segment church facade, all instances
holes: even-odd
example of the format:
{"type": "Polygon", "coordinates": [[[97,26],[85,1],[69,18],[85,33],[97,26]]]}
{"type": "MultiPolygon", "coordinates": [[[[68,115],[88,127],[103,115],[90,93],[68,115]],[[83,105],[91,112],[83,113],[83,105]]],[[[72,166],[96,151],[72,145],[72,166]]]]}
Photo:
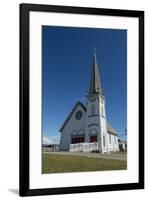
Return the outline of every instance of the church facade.
{"type": "Polygon", "coordinates": [[[106,117],[105,104],[105,97],[101,85],[100,76],[97,62],[96,53],[94,52],[93,64],[91,77],[89,89],[86,95],[86,99],[87,101],[86,105],[82,104],[81,102],[77,102],[71,111],[60,129],[61,134],[60,143],[60,151],[87,151],[92,152],[90,151],[96,150],[101,153],[109,152],[114,151],[119,151],[118,134],[111,126],[107,121],[106,117]]]}

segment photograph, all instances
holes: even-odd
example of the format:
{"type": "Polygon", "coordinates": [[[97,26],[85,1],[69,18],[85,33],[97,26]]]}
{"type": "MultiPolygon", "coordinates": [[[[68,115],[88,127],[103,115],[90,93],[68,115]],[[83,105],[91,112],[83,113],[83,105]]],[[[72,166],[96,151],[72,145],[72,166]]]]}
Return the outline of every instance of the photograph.
{"type": "Polygon", "coordinates": [[[78,172],[100,171],[111,170],[127,170],[127,156],[128,152],[127,147],[127,94],[127,29],[121,29],[89,28],[57,26],[48,26],[44,25],[42,28],[42,173],[55,173],[78,172]]]}
{"type": "Polygon", "coordinates": [[[19,192],[20,196],[46,195],[58,194],[86,193],[94,192],[139,189],[144,189],[144,72],[144,11],[99,8],[36,4],[20,4],[20,133],[19,148],[20,152],[19,173],[19,192]]]}

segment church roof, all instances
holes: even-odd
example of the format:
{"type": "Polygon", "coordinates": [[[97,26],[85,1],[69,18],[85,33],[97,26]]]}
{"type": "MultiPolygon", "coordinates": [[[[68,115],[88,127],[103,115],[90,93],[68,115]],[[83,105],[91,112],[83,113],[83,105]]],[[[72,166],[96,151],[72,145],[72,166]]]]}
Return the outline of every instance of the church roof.
{"type": "Polygon", "coordinates": [[[89,90],[88,94],[90,95],[100,92],[102,92],[101,85],[100,76],[98,68],[97,60],[96,56],[96,52],[94,48],[94,52],[93,65],[92,70],[90,83],[89,90]]]}
{"type": "Polygon", "coordinates": [[[107,129],[108,133],[115,135],[118,135],[117,131],[113,129],[109,123],[107,121],[107,129]]]}
{"type": "MultiPolygon", "coordinates": [[[[86,113],[87,108],[80,102],[78,101],[75,105],[72,110],[69,114],[62,126],[59,131],[62,132],[62,131],[67,123],[68,123],[69,120],[76,109],[79,104],[84,110],[86,113]]],[[[107,123],[107,131],[109,134],[118,135],[117,131],[114,130],[108,122],[107,123]]]]}

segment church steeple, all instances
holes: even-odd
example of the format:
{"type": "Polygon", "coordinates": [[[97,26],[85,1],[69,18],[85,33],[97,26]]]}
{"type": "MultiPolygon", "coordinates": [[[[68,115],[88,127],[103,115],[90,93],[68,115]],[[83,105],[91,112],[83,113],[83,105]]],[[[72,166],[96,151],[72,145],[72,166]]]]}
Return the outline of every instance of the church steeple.
{"type": "Polygon", "coordinates": [[[101,84],[99,72],[98,67],[96,55],[96,50],[94,47],[94,53],[93,62],[93,66],[91,76],[90,85],[88,93],[88,95],[92,95],[100,92],[101,93],[102,93],[101,84]]]}

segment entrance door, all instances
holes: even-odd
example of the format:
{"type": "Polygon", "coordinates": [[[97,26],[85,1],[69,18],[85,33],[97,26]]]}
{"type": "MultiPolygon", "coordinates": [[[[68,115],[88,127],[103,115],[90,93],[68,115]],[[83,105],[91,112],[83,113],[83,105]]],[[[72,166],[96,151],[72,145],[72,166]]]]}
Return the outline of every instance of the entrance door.
{"type": "Polygon", "coordinates": [[[90,136],[90,142],[92,143],[93,142],[97,142],[97,136],[90,136]]]}

